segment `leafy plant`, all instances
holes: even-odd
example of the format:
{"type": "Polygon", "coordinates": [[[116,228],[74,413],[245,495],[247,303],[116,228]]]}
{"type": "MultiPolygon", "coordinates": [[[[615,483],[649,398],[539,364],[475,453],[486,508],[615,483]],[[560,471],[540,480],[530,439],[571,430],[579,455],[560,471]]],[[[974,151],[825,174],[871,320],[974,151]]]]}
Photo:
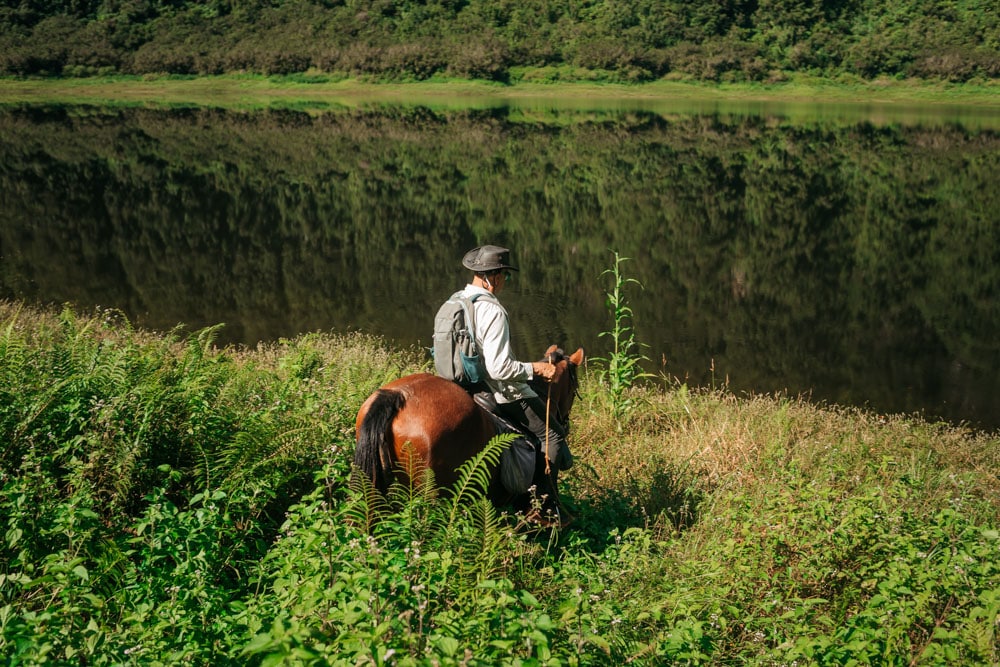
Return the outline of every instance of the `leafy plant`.
{"type": "MultiPolygon", "coordinates": [[[[387,350],[371,339],[314,335],[251,351],[218,350],[209,344],[210,332],[190,339],[141,333],[116,320],[39,312],[0,302],[0,437],[8,445],[0,454],[0,654],[13,664],[423,665],[792,664],[997,664],[1000,573],[998,526],[1000,443],[996,436],[912,419],[833,410],[791,400],[708,391],[635,386],[633,416],[601,454],[615,423],[609,411],[581,410],[573,428],[583,462],[567,475],[568,487],[591,503],[577,515],[580,528],[550,539],[497,512],[484,496],[490,468],[504,445],[500,438],[464,466],[456,492],[439,495],[428,477],[399,484],[386,502],[362,478],[351,481],[350,452],[356,407],[384,378],[419,368],[419,361],[387,350]],[[97,473],[98,462],[115,469],[109,478],[97,473]]],[[[604,387],[582,386],[582,405],[606,401],[604,387]]]]}
{"type": "Polygon", "coordinates": [[[630,258],[622,257],[615,251],[614,256],[614,266],[600,274],[612,276],[611,288],[606,293],[606,306],[611,316],[613,325],[611,330],[600,333],[600,337],[608,337],[611,341],[612,347],[608,357],[596,357],[592,360],[598,364],[600,380],[609,392],[612,411],[616,420],[620,422],[635,405],[635,400],[628,393],[637,380],[652,375],[642,371],[641,363],[649,359],[639,352],[641,346],[636,339],[632,323],[633,313],[624,290],[630,285],[642,287],[638,280],[625,276],[621,265],[630,258]]]}
{"type": "Polygon", "coordinates": [[[508,578],[512,552],[519,548],[519,540],[498,516],[485,495],[489,482],[488,473],[513,437],[509,434],[495,437],[484,450],[462,465],[454,491],[440,496],[427,476],[395,483],[384,502],[364,475],[353,476],[351,498],[331,512],[325,472],[317,476],[317,489],[291,510],[280,540],[266,560],[263,575],[264,593],[253,603],[242,621],[255,636],[240,652],[270,662],[293,659],[308,664],[354,664],[359,661],[411,664],[422,661],[459,662],[473,652],[486,663],[505,655],[540,658],[548,649],[549,637],[538,628],[552,629],[546,620],[530,623],[540,604],[533,596],[515,590],[508,578]]]}

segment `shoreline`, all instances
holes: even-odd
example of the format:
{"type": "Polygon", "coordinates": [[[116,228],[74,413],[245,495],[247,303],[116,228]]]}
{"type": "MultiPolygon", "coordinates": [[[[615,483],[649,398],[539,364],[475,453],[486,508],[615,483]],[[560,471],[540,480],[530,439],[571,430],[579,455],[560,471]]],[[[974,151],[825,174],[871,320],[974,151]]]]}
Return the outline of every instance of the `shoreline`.
{"type": "Polygon", "coordinates": [[[32,79],[0,78],[0,104],[37,103],[211,105],[216,106],[253,107],[282,104],[303,106],[355,106],[371,103],[404,103],[464,107],[553,103],[569,108],[646,107],[705,105],[821,105],[830,104],[842,107],[899,109],[914,106],[961,110],[989,115],[1000,114],[1000,84],[962,85],[908,81],[840,82],[803,78],[779,84],[711,84],[663,80],[640,84],[625,84],[578,82],[519,82],[510,84],[465,80],[435,80],[400,83],[380,83],[305,74],[279,77],[233,74],[208,77],[136,77],[32,79]]]}

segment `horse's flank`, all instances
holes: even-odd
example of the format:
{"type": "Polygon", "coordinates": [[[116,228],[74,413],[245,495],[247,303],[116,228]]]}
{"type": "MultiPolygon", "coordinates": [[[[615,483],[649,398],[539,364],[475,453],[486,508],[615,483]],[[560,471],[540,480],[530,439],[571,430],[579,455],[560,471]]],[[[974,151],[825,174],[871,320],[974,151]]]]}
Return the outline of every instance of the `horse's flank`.
{"type": "Polygon", "coordinates": [[[412,469],[415,464],[433,470],[437,485],[448,486],[456,480],[456,470],[463,462],[480,451],[494,434],[493,422],[462,388],[454,383],[431,374],[423,373],[404,377],[387,384],[368,398],[361,408],[356,423],[358,442],[354,463],[373,480],[376,488],[385,493],[393,477],[393,471],[404,448],[409,447],[409,469],[402,472],[412,477],[417,471],[412,469]]]}

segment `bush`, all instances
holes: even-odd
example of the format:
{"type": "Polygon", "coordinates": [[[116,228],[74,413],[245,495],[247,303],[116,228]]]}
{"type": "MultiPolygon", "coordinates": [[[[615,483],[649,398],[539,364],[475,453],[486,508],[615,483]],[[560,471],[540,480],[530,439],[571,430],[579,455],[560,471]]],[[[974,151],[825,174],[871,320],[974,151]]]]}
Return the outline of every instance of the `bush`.
{"type": "Polygon", "coordinates": [[[589,69],[604,70],[618,70],[633,66],[637,58],[625,45],[619,41],[608,38],[598,38],[581,42],[576,48],[570,59],[572,64],[589,69]]]}
{"type": "Polygon", "coordinates": [[[771,66],[761,55],[758,48],[750,44],[728,40],[717,40],[700,45],[682,44],[668,50],[670,61],[675,71],[679,71],[698,79],[713,81],[746,79],[758,82],[766,78],[771,66]]]}
{"type": "Polygon", "coordinates": [[[473,39],[453,43],[448,55],[447,73],[455,76],[474,79],[482,79],[498,81],[504,81],[508,79],[508,68],[511,63],[511,57],[510,50],[504,42],[492,37],[487,37],[482,39],[473,39]]]}
{"type": "Polygon", "coordinates": [[[303,72],[309,69],[313,63],[310,56],[303,53],[292,53],[275,50],[267,50],[258,57],[259,72],[269,75],[282,75],[303,72]]]}
{"type": "Polygon", "coordinates": [[[317,58],[317,66],[324,71],[360,75],[382,76],[392,78],[405,78],[426,79],[447,68],[448,62],[437,46],[429,42],[418,42],[384,46],[369,44],[330,49],[317,58]]]}
{"type": "Polygon", "coordinates": [[[977,76],[995,77],[1000,76],[1000,55],[993,51],[955,47],[938,51],[925,53],[917,57],[908,70],[909,75],[922,78],[938,78],[957,83],[964,83],[977,76]]]}
{"type": "Polygon", "coordinates": [[[195,73],[194,58],[190,51],[181,45],[165,44],[158,42],[151,42],[141,46],[134,55],[128,68],[133,73],[139,74],[150,73],[176,74],[185,75],[195,73]]]}
{"type": "Polygon", "coordinates": [[[911,56],[908,49],[886,34],[877,33],[865,37],[855,43],[847,50],[846,61],[847,70],[868,78],[873,78],[883,74],[891,75],[903,72],[911,60],[911,56]]]}
{"type": "Polygon", "coordinates": [[[82,22],[68,16],[59,15],[47,18],[40,22],[31,33],[18,47],[17,53],[8,55],[6,68],[14,74],[39,74],[58,75],[67,63],[70,47],[83,26],[82,22]]]}
{"type": "Polygon", "coordinates": [[[118,69],[122,63],[122,53],[112,44],[112,33],[110,27],[106,24],[98,22],[92,22],[87,24],[73,35],[72,41],[67,54],[67,66],[78,68],[78,70],[94,72],[98,70],[118,69]]]}

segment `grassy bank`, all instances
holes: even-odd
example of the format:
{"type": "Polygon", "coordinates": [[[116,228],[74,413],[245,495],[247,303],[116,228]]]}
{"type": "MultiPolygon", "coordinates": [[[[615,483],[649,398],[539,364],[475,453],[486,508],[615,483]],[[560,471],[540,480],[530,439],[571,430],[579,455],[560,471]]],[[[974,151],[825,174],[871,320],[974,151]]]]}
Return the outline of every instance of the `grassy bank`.
{"type": "Polygon", "coordinates": [[[1000,658],[1000,478],[1000,439],[992,435],[912,419],[825,408],[784,397],[737,397],[723,391],[693,391],[676,384],[632,390],[633,408],[616,419],[606,390],[587,369],[572,423],[577,466],[566,477],[567,497],[579,523],[565,535],[531,533],[470,497],[455,506],[410,489],[400,509],[366,531],[373,502],[348,480],[354,415],[364,397],[383,382],[425,365],[421,351],[388,351],[376,340],[358,336],[311,335],[251,350],[214,348],[211,329],[191,336],[135,331],[114,312],[51,314],[0,303],[0,500],[0,653],[19,665],[69,661],[90,664],[625,664],[995,664],[1000,658]]]}
{"type": "Polygon", "coordinates": [[[355,106],[362,103],[399,102],[460,106],[492,105],[500,102],[529,104],[538,100],[556,100],[570,106],[584,104],[596,106],[633,103],[647,108],[655,104],[776,102],[831,103],[854,105],[929,105],[973,107],[987,111],[1000,109],[997,83],[964,84],[886,79],[872,82],[848,77],[836,81],[799,77],[780,83],[713,84],[662,80],[650,83],[629,85],[572,80],[572,74],[551,67],[520,70],[517,82],[511,85],[463,80],[433,80],[410,83],[377,83],[309,74],[284,76],[231,75],[210,77],[138,77],[38,79],[0,79],[0,100],[10,103],[189,104],[249,108],[277,105],[312,106],[335,105],[355,106]]]}

